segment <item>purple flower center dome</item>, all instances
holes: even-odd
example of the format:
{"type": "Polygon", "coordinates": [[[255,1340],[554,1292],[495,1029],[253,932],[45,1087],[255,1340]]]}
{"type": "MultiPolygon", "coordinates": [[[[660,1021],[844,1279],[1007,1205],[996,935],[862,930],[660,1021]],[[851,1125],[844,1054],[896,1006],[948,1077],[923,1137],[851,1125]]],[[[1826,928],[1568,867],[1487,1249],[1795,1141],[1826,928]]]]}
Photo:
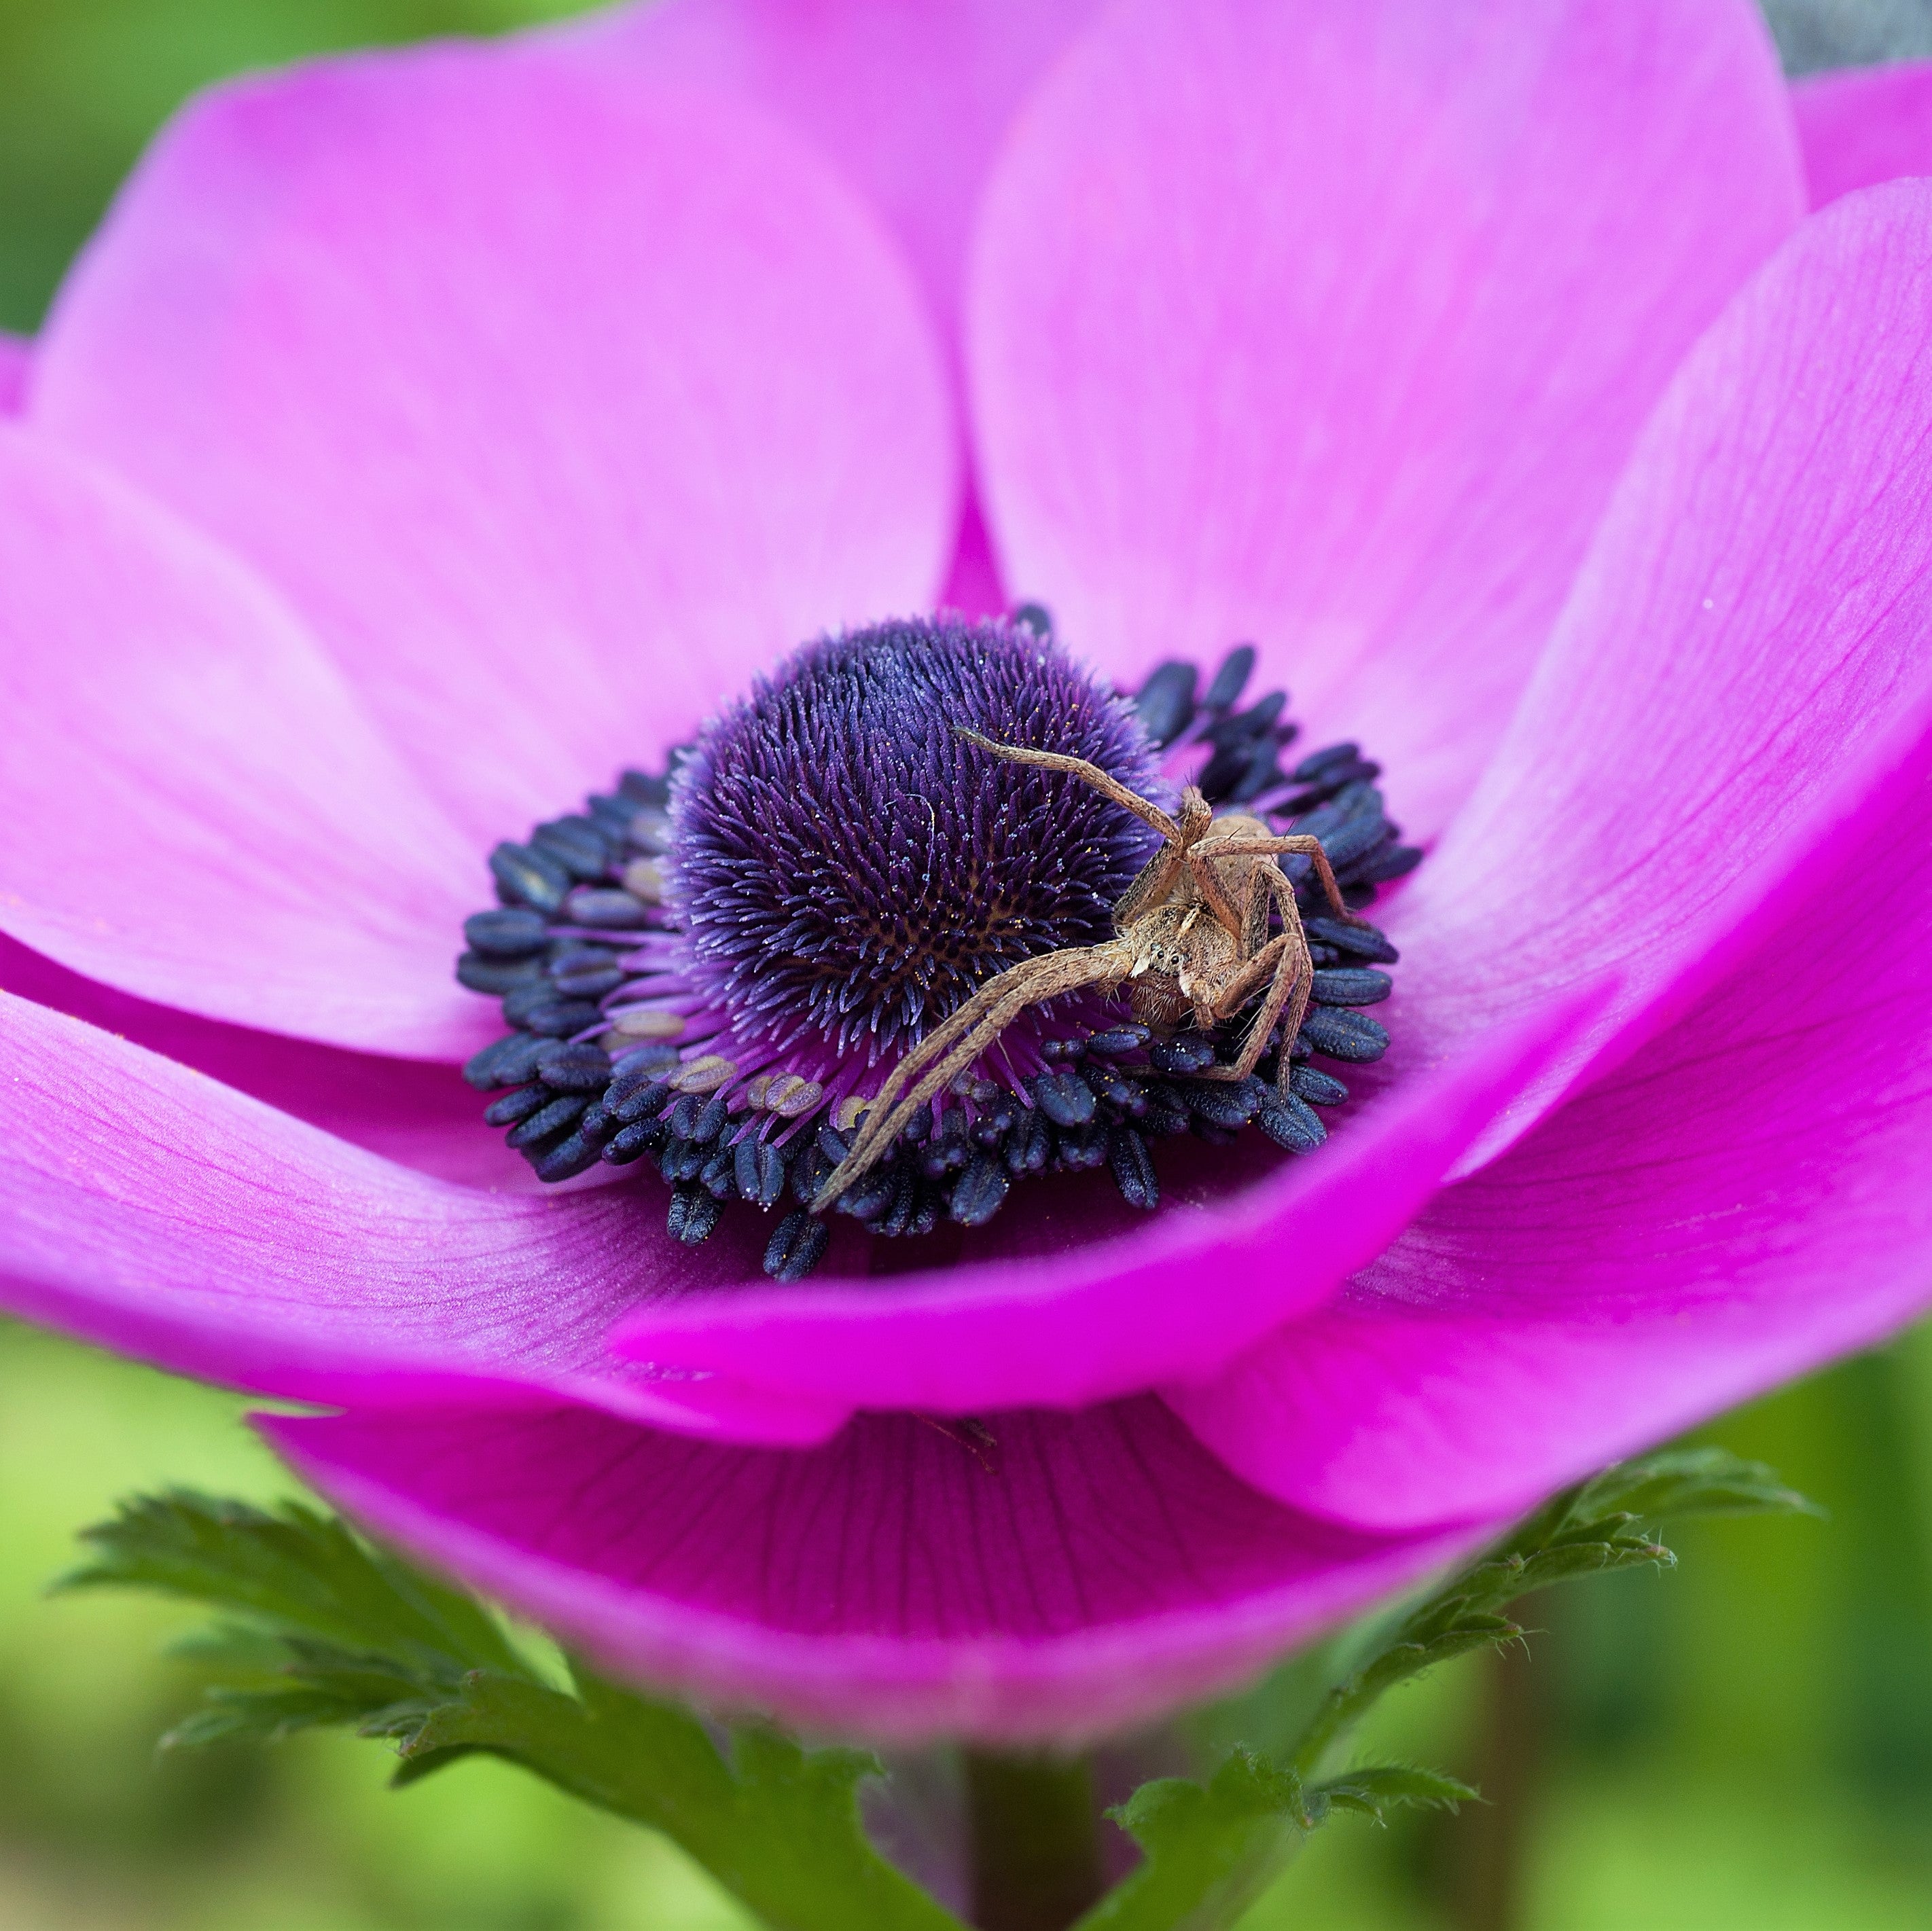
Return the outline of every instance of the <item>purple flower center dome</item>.
{"type": "Polygon", "coordinates": [[[1315,1060],[1360,1063],[1381,1056],[1389,1036],[1364,1009],[1388,996],[1394,948],[1358,911],[1419,859],[1384,816],[1376,767],[1346,743],[1282,764],[1296,731],[1278,690],[1240,706],[1256,653],[1240,646],[1204,682],[1192,663],[1160,664],[1132,697],[1098,679],[1053,637],[1044,611],[1028,606],[1007,620],[892,620],[804,645],[673,752],[666,771],[624,772],[616,788],[490,855],[499,904],[468,919],[458,979],[500,1001],[510,1031],[465,1068],[490,1099],[484,1114],[549,1182],[648,1161],[669,1188],[670,1231],[701,1242],[734,1201],[775,1216],[764,1264],[779,1280],[802,1279],[826,1255],[835,1210],[880,1240],[983,1225],[1023,1178],[1108,1169],[1128,1207],[1150,1210],[1162,1198],[1153,1147],[1177,1135],[1225,1147],[1252,1126],[1280,1149],[1313,1152],[1348,1088],[1315,1060]]]}
{"type": "Polygon", "coordinates": [[[868,1066],[903,1052],[999,972],[1044,952],[1096,944],[1112,934],[1112,908],[1159,842],[1150,829],[1076,780],[988,758],[956,730],[1091,761],[1136,792],[1160,791],[1155,754],[1132,703],[1100,684],[1056,642],[1021,622],[941,618],[889,622],[806,646],[713,721],[676,771],[670,789],[670,898],[686,934],[688,977],[712,1005],[756,1024],[776,1051],[807,1050],[816,1064],[856,1056],[868,1066]]]}

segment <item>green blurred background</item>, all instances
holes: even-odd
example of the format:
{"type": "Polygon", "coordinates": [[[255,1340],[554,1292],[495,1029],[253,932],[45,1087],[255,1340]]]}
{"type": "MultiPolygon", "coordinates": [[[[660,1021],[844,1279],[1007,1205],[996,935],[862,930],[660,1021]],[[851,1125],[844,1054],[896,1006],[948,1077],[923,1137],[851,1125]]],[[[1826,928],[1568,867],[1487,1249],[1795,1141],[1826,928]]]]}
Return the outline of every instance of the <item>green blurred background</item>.
{"type": "MultiPolygon", "coordinates": [[[[1932,1924],[1932,1330],[1729,1418],[1714,1438],[1773,1463],[1828,1510],[1828,1519],[1712,1525],[1683,1532],[1677,1573],[1622,1576],[1542,1600],[1533,1658],[1472,1663],[1397,1699],[1379,1716],[1373,1748],[1436,1762],[1480,1781],[1496,1801],[1480,1811],[1381,1831],[1346,1819],[1322,1835],[1244,1931],[1920,1931],[1932,1924]]],[[[130,1489],[176,1480],[266,1499],[290,1486],[238,1423],[240,1402],[0,1323],[0,1928],[26,1931],[746,1931],[730,1903],[668,1846],[578,1807],[503,1767],[473,1762],[392,1796],[381,1747],[337,1738],[157,1760],[152,1741],[192,1701],[192,1680],[159,1651],[185,1619],[159,1604],[100,1596],[45,1600],[42,1586],[73,1558],[73,1533],[130,1489]]],[[[0,326],[31,329],[65,265],[150,131],[184,94],[215,76],[324,49],[455,31],[493,31],[574,10],[562,0],[0,0],[0,326]]],[[[1766,0],[1792,70],[1932,50],[1932,0],[1766,0]]]]}

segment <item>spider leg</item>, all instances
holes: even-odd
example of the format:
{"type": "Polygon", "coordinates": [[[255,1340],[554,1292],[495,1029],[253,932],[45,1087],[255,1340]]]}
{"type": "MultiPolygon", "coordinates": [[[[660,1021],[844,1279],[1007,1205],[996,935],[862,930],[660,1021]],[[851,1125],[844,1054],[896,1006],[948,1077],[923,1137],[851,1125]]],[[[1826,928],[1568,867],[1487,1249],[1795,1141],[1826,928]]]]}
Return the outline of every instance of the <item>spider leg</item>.
{"type": "Polygon", "coordinates": [[[1288,1048],[1299,1032],[1312,994],[1313,967],[1292,885],[1271,865],[1256,874],[1262,894],[1272,894],[1282,910],[1284,930],[1251,958],[1224,989],[1217,1003],[1222,1018],[1237,1014],[1262,980],[1273,975],[1268,992],[1234,1063],[1203,1074],[1201,1077],[1238,1081],[1251,1075],[1283,1009],[1288,1007],[1276,1084],[1286,1093],[1292,1066],[1288,1048]]]}
{"type": "Polygon", "coordinates": [[[1240,933],[1240,958],[1244,961],[1253,960],[1266,947],[1270,935],[1270,916],[1274,902],[1263,874],[1275,868],[1257,862],[1250,867],[1246,881],[1247,896],[1240,933]]]}
{"type": "Polygon", "coordinates": [[[1038,976],[1048,956],[1022,961],[994,976],[907,1053],[896,1066],[868,1106],[873,1119],[882,1118],[892,1108],[899,1093],[922,1066],[978,1022],[984,1015],[1007,1000],[1017,987],[1038,976]]]}
{"type": "Polygon", "coordinates": [[[823,1211],[874,1165],[916,1110],[987,1049],[1024,1009],[1070,991],[1118,976],[1124,961],[1117,946],[1067,949],[1023,962],[998,976],[902,1060],[869,1111],[848,1156],[826,1180],[812,1204],[812,1211],[823,1211]],[[909,1091],[899,1091],[916,1072],[920,1075],[909,1091]]]}
{"type": "Polygon", "coordinates": [[[1006,761],[1071,774],[1144,821],[1170,841],[1180,840],[1180,826],[1168,814],[1129,790],[1103,769],[1088,760],[1069,755],[1006,745],[988,738],[965,726],[955,725],[957,735],[1006,761]]]}
{"type": "Polygon", "coordinates": [[[1300,834],[1262,838],[1236,835],[1223,841],[1206,840],[1194,850],[1214,861],[1230,857],[1293,853],[1310,857],[1329,904],[1336,917],[1352,924],[1364,925],[1367,923],[1346,905],[1324,849],[1313,835],[1300,834]]]}
{"type": "Polygon", "coordinates": [[[1168,841],[1148,861],[1112,910],[1116,932],[1124,932],[1144,913],[1168,897],[1183,867],[1182,853],[1174,844],[1168,841]]]}
{"type": "Polygon", "coordinates": [[[1244,931],[1245,919],[1230,897],[1216,868],[1217,861],[1222,857],[1244,855],[1222,847],[1218,849],[1205,841],[1185,851],[1183,859],[1190,876],[1204,902],[1219,922],[1231,934],[1239,937],[1244,931]]]}
{"type": "Polygon", "coordinates": [[[848,1157],[826,1180],[812,1204],[820,1211],[855,1184],[886,1152],[918,1109],[991,1046],[1026,1006],[1054,995],[1053,991],[1021,988],[992,1009],[935,1065],[929,1066],[912,1088],[889,1109],[870,1112],[848,1157]]]}

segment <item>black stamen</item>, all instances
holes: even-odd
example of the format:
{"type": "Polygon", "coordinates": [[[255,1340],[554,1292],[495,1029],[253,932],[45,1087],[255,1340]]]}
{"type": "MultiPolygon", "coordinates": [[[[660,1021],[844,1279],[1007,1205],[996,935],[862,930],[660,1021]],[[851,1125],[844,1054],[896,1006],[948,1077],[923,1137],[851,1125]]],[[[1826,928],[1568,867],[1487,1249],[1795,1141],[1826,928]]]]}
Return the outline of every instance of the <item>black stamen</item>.
{"type": "Polygon", "coordinates": [[[577,925],[597,928],[626,929],[644,927],[651,920],[650,907],[622,887],[578,887],[568,894],[565,907],[568,917],[577,925]]]}
{"type": "Polygon", "coordinates": [[[1178,1090],[1163,1081],[1148,1081],[1142,1086],[1143,1108],[1136,1123],[1144,1135],[1170,1138],[1187,1130],[1192,1117],[1178,1090]]]}
{"type": "Polygon", "coordinates": [[[1269,1090],[1264,1081],[1252,1075],[1238,1083],[1191,1081],[1182,1090],[1185,1104],[1197,1119],[1225,1130],[1240,1128],[1255,1117],[1269,1090]]]}
{"type": "Polygon", "coordinates": [[[662,1122],[652,1120],[623,1125],[602,1148],[601,1157],[605,1162],[614,1165],[629,1164],[662,1144],[667,1132],[662,1122]]]}
{"type": "Polygon", "coordinates": [[[567,1137],[538,1156],[532,1165],[540,1180],[554,1183],[574,1177],[598,1162],[601,1150],[596,1140],[580,1132],[567,1137]]]}
{"type": "Polygon", "coordinates": [[[566,1091],[602,1093],[611,1082],[612,1067],[608,1055],[597,1045],[587,1042],[559,1045],[545,1052],[539,1059],[538,1075],[544,1084],[566,1091]]]}
{"type": "Polygon", "coordinates": [[[1213,1063],[1215,1056],[1213,1042],[1198,1033],[1188,1033],[1154,1044],[1149,1052],[1150,1063],[1158,1072],[1173,1075],[1196,1074],[1213,1063]]]}
{"type": "Polygon", "coordinates": [[[1037,1173],[1045,1168],[1052,1151],[1051,1129],[1039,1111],[1029,1111],[1014,1130],[1006,1142],[1004,1159],[1008,1171],[1016,1175],[1022,1172],[1037,1173]]]}
{"type": "Polygon", "coordinates": [[[1309,1042],[1312,1049],[1330,1057],[1349,1062],[1365,1063],[1380,1058],[1390,1043],[1390,1034],[1376,1021],[1348,1009],[1312,1006],[1302,1023],[1301,1036],[1309,1042]]]}
{"type": "Polygon", "coordinates": [[[669,797],[669,781],[667,775],[649,774],[634,769],[628,769],[621,775],[619,789],[624,799],[630,803],[633,813],[640,807],[662,809],[668,803],[669,797]]]}
{"type": "Polygon", "coordinates": [[[539,1083],[516,1088],[490,1104],[484,1110],[484,1121],[493,1126],[505,1127],[518,1123],[549,1102],[554,1096],[539,1083]]]}
{"type": "Polygon", "coordinates": [[[482,1091],[522,1082],[533,1075],[539,1054],[548,1042],[518,1032],[494,1042],[472,1057],[463,1069],[466,1081],[482,1091]]]}
{"type": "Polygon", "coordinates": [[[739,1141],[734,1152],[735,1179],[740,1197],[764,1208],[773,1205],[783,1194],[786,1175],[786,1162],[777,1147],[766,1141],[747,1139],[739,1141]]]}
{"type": "Polygon", "coordinates": [[[1160,1204],[1160,1186],[1150,1150],[1142,1135],[1130,1126],[1116,1128],[1109,1139],[1108,1162],[1119,1190],[1130,1205],[1144,1210],[1151,1210],[1160,1204]]]}
{"type": "Polygon", "coordinates": [[[666,1139],[659,1157],[659,1171],[667,1181],[681,1185],[697,1177],[709,1158],[706,1149],[674,1134],[666,1139]]]}
{"type": "Polygon", "coordinates": [[[668,1213],[667,1226],[671,1236],[692,1246],[701,1243],[714,1229],[722,1213],[722,1204],[704,1188],[681,1184],[674,1189],[668,1213]]]}
{"type": "Polygon", "coordinates": [[[793,1197],[801,1207],[808,1207],[838,1164],[827,1156],[815,1141],[794,1160],[791,1171],[791,1190],[793,1197]]]}
{"type": "Polygon", "coordinates": [[[626,1087],[621,1074],[607,1089],[606,1105],[614,1117],[627,1124],[649,1120],[662,1112],[670,1095],[668,1084],[662,1079],[646,1079],[626,1087]]]}
{"type": "Polygon", "coordinates": [[[1048,1118],[1057,1125],[1066,1128],[1081,1127],[1094,1119],[1096,1102],[1094,1092],[1077,1073],[1068,1072],[1043,1075],[1034,1082],[1032,1089],[1036,1104],[1048,1118]]]}
{"type": "Polygon", "coordinates": [[[590,1103],[587,1094],[563,1094],[551,1099],[515,1125],[506,1136],[507,1144],[518,1150],[536,1145],[574,1123],[590,1103]]]}
{"type": "Polygon", "coordinates": [[[1389,964],[1399,961],[1400,955],[1396,948],[1373,927],[1346,925],[1340,921],[1318,916],[1304,916],[1304,930],[1311,941],[1324,943],[1356,956],[1389,964]]]}
{"type": "Polygon", "coordinates": [[[1212,712],[1226,711],[1238,700],[1254,668],[1258,653],[1252,644],[1242,644],[1234,648],[1222,661],[1202,700],[1202,708],[1212,712]]]}
{"type": "Polygon", "coordinates": [[[1159,666],[1146,680],[1135,701],[1141,723],[1150,742],[1157,748],[1163,748],[1182,736],[1196,715],[1195,696],[1198,673],[1192,664],[1172,661],[1159,666]]]}
{"type": "Polygon", "coordinates": [[[1010,1188],[1010,1180],[1004,1168],[989,1155],[982,1153],[968,1165],[952,1190],[949,1210],[953,1221],[968,1227],[984,1225],[1004,1204],[1010,1188]]]}
{"type": "Polygon", "coordinates": [[[1292,1093],[1286,1096],[1270,1090],[1256,1116],[1256,1124],[1274,1143],[1287,1150],[1303,1155],[1313,1151],[1327,1139],[1327,1129],[1307,1102],[1292,1093]]]}
{"type": "Polygon", "coordinates": [[[542,979],[542,962],[533,957],[512,961],[470,951],[458,958],[454,973],[459,982],[470,990],[490,995],[502,995],[542,979]]]}
{"type": "Polygon", "coordinates": [[[763,1265],[765,1273],[781,1282],[794,1282],[804,1279],[815,1268],[829,1244],[830,1231],[824,1221],[800,1209],[783,1217],[775,1230],[764,1252],[763,1265]]]}
{"type": "Polygon", "coordinates": [[[569,874],[557,860],[530,847],[507,842],[500,844],[489,856],[489,867],[506,905],[524,905],[545,915],[558,910],[571,883],[569,874]]]}
{"type": "Polygon", "coordinates": [[[1300,1064],[1292,1068],[1290,1084],[1292,1092],[1311,1104],[1334,1106],[1345,1102],[1349,1095],[1345,1084],[1317,1069],[1300,1064]]]}
{"type": "Polygon", "coordinates": [[[1360,1007],[1385,1001],[1393,991],[1393,981],[1384,973],[1367,968],[1330,968],[1316,971],[1312,976],[1312,997],[1320,1003],[1348,1007],[1360,1007]]]}
{"type": "Polygon", "coordinates": [[[508,907],[480,912],[464,921],[465,938],[474,952],[495,958],[516,958],[541,951],[549,938],[548,928],[540,913],[525,907],[508,907]]]}
{"type": "Polygon", "coordinates": [[[1202,732],[1202,740],[1220,749],[1232,746],[1250,746],[1267,734],[1273,743],[1272,730],[1286,705],[1288,696],[1285,691],[1276,691],[1240,713],[1222,719],[1202,732]]]}
{"type": "Polygon", "coordinates": [[[530,841],[530,847],[552,859],[577,879],[588,880],[601,877],[610,863],[610,851],[605,839],[590,820],[580,817],[568,817],[537,826],[530,841]]]}

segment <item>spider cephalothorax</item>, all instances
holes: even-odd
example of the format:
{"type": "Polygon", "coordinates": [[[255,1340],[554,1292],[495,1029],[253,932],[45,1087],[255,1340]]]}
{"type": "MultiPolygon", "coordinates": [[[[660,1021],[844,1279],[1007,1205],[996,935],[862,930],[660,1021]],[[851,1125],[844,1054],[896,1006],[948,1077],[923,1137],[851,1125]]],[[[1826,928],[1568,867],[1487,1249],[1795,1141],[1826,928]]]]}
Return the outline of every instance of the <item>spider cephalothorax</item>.
{"type": "MultiPolygon", "coordinates": [[[[1198,1077],[1238,1082],[1250,1078],[1286,1012],[1286,1036],[1298,1036],[1312,988],[1314,969],[1294,892],[1276,862],[1280,855],[1297,854],[1309,860],[1336,919],[1362,925],[1346,906],[1323,845],[1312,835],[1277,835],[1246,813],[1216,815],[1197,787],[1183,790],[1178,818],[1134,793],[1099,767],[1078,757],[997,742],[962,726],[957,733],[991,754],[1018,763],[1070,773],[1154,828],[1163,842],[1114,908],[1114,937],[1097,945],[1060,949],[1022,961],[995,976],[899,1061],[864,1117],[849,1153],[828,1177],[812,1205],[822,1211],[866,1174],[917,1111],[974,1063],[1024,1009],[1090,986],[1111,994],[1126,985],[1136,1021],[1168,1031],[1186,1014],[1205,1033],[1238,1016],[1260,994],[1261,1003],[1234,1061],[1204,1069],[1198,1077]]],[[[1276,1075],[1280,1092],[1288,1092],[1292,1062],[1282,1054],[1276,1075]]]]}

